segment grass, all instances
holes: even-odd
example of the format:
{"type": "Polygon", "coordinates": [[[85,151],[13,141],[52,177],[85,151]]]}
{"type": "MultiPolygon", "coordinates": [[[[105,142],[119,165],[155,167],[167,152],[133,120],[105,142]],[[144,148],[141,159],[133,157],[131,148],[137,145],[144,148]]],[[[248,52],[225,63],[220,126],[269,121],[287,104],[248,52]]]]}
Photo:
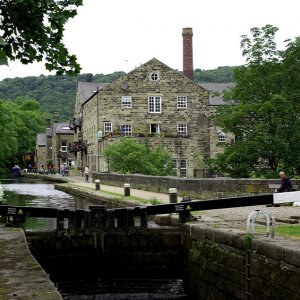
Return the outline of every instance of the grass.
{"type": "MultiPolygon", "coordinates": [[[[278,225],[279,224],[275,225],[275,237],[276,235],[288,237],[295,239],[300,239],[300,224],[290,224],[278,225]]],[[[255,227],[255,232],[259,234],[262,234],[266,232],[266,226],[256,224],[255,227]]],[[[270,234],[271,232],[271,226],[270,228],[270,234]]]]}
{"type": "MultiPolygon", "coordinates": [[[[126,196],[125,198],[123,194],[122,194],[111,192],[103,190],[99,190],[99,192],[112,196],[118,197],[120,201],[121,200],[133,200],[143,204],[145,204],[149,203],[149,200],[148,200],[141,198],[133,196],[126,196]]],[[[81,189],[86,189],[91,191],[95,191],[95,189],[93,188],[80,186],[80,190],[81,189]]],[[[79,188],[79,187],[74,184],[73,185],[71,184],[72,186],[76,186],[76,188],[79,188]]]]}
{"type": "Polygon", "coordinates": [[[275,227],[275,235],[276,233],[278,234],[291,237],[296,239],[300,239],[300,225],[298,224],[292,224],[290,225],[280,225],[275,227]]]}

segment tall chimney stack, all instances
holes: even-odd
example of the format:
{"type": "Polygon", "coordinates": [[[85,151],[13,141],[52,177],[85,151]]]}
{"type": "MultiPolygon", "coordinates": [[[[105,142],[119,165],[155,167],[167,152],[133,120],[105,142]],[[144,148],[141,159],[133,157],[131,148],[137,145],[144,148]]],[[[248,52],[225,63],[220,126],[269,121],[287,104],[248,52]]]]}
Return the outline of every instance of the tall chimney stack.
{"type": "Polygon", "coordinates": [[[54,123],[58,123],[59,121],[59,116],[58,112],[54,112],[54,123]]]}
{"type": "Polygon", "coordinates": [[[52,119],[48,118],[46,120],[46,128],[51,128],[51,120],[52,119]]]}
{"type": "Polygon", "coordinates": [[[192,28],[183,28],[182,32],[183,40],[183,75],[192,80],[193,80],[193,48],[192,41],[193,33],[192,28]]]}

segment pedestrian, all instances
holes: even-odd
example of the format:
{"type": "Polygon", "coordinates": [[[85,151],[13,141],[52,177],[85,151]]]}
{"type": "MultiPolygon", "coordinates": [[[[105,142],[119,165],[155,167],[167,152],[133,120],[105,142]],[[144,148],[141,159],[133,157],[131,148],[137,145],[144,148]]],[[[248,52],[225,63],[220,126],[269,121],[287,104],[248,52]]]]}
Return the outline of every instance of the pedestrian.
{"type": "Polygon", "coordinates": [[[63,177],[65,174],[65,170],[66,166],[63,162],[60,167],[60,172],[63,177]]]}
{"type": "Polygon", "coordinates": [[[90,167],[86,166],[84,171],[85,177],[85,182],[89,182],[89,168],[90,167]]]}
{"type": "Polygon", "coordinates": [[[280,173],[279,171],[279,176],[281,179],[281,185],[279,189],[278,188],[278,192],[287,192],[292,191],[292,185],[291,180],[287,177],[286,176],[284,172],[282,170],[280,173]]]}
{"type": "Polygon", "coordinates": [[[20,167],[17,165],[16,165],[11,169],[12,177],[15,178],[19,178],[21,176],[20,167]]]}

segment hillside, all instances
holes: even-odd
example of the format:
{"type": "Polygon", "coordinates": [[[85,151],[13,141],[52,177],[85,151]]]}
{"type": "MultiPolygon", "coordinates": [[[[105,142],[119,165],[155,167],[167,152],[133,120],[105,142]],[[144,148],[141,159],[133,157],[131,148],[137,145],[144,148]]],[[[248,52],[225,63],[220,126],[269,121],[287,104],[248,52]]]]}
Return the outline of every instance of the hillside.
{"type": "MultiPolygon", "coordinates": [[[[0,82],[0,100],[34,99],[40,103],[43,110],[51,115],[55,112],[59,112],[59,121],[67,121],[72,117],[74,107],[76,92],[77,81],[86,82],[112,82],[125,74],[124,72],[113,72],[115,73],[105,75],[103,74],[81,74],[76,77],[62,76],[47,76],[41,75],[37,77],[32,76],[30,77],[5,79],[0,82]]],[[[198,82],[233,82],[233,67],[219,67],[218,69],[205,71],[205,70],[196,69],[194,73],[194,80],[198,82]]]]}

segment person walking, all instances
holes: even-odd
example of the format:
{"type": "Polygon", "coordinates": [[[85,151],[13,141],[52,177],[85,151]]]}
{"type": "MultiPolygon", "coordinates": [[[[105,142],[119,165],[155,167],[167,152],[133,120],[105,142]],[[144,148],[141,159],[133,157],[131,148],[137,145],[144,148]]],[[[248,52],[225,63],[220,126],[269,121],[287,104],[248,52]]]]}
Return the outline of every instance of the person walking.
{"type": "Polygon", "coordinates": [[[89,172],[89,168],[90,167],[86,166],[84,171],[85,177],[85,182],[89,182],[89,174],[90,170],[89,172]]]}

